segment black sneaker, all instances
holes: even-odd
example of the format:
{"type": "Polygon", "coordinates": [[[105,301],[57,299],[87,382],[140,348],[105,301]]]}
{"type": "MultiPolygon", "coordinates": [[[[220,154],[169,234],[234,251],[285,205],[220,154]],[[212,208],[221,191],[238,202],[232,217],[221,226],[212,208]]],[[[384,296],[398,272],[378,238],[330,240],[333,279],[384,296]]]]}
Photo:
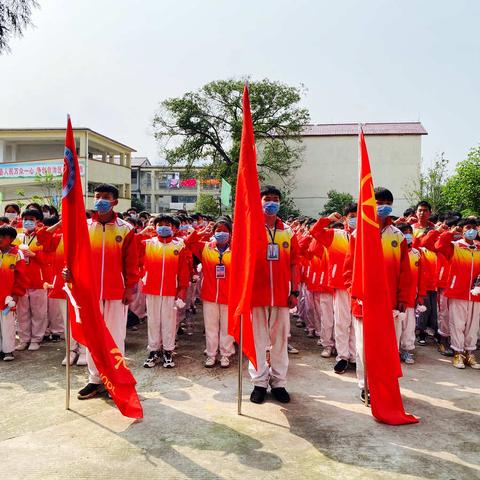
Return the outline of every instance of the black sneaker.
{"type": "MultiPolygon", "coordinates": [[[[361,391],[360,398],[363,403],[365,403],[365,391],[363,388],[361,391]]],[[[368,406],[370,406],[370,392],[368,395],[368,406]]]]}
{"type": "Polygon", "coordinates": [[[172,353],[167,351],[166,350],[163,354],[163,361],[164,359],[163,367],[166,368],[171,368],[175,367],[175,364],[173,360],[172,353]]]}
{"type": "Polygon", "coordinates": [[[427,344],[427,335],[425,331],[421,331],[419,334],[418,340],[418,344],[424,346],[427,344]]]}
{"type": "Polygon", "coordinates": [[[143,367],[146,368],[152,368],[154,367],[159,363],[160,359],[160,352],[156,351],[151,351],[148,357],[144,362],[143,367]]]}
{"type": "Polygon", "coordinates": [[[50,337],[52,342],[56,342],[54,343],[60,342],[61,338],[62,337],[58,334],[51,334],[51,336],[50,337]]]}
{"type": "Polygon", "coordinates": [[[341,374],[345,373],[348,368],[348,361],[343,359],[342,359],[335,364],[334,369],[335,373],[340,374],[341,374]]]}
{"type": "Polygon", "coordinates": [[[283,403],[289,403],[290,401],[290,397],[288,393],[284,387],[278,387],[276,388],[272,388],[271,391],[272,395],[278,402],[283,403]]]}
{"type": "Polygon", "coordinates": [[[262,404],[265,400],[267,392],[267,388],[258,386],[255,386],[250,396],[250,401],[257,404],[262,404]]]}
{"type": "Polygon", "coordinates": [[[352,361],[349,361],[349,368],[353,370],[356,370],[356,362],[352,361]]]}
{"type": "Polygon", "coordinates": [[[43,340],[41,341],[46,342],[50,342],[51,340],[51,336],[49,333],[48,335],[44,335],[43,340]]]}
{"type": "Polygon", "coordinates": [[[100,384],[88,383],[84,388],[79,391],[77,397],[79,400],[83,400],[92,398],[99,394],[104,392],[104,387],[100,384]]]}
{"type": "Polygon", "coordinates": [[[179,326],[178,330],[177,331],[177,335],[183,335],[185,332],[182,326],[179,326]]]}

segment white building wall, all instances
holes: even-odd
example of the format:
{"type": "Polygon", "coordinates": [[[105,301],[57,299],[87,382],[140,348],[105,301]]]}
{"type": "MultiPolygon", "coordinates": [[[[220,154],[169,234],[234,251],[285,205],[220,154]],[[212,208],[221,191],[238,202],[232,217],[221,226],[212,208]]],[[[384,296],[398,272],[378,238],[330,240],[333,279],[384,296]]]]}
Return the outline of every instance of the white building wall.
{"type": "MultiPolygon", "coordinates": [[[[303,138],[305,149],[303,154],[304,160],[303,165],[294,173],[294,181],[290,185],[294,201],[303,214],[317,217],[322,210],[327,200],[326,194],[330,190],[351,193],[356,199],[358,195],[358,136],[313,136],[303,138]]],[[[419,175],[421,159],[421,135],[367,135],[366,141],[372,168],[372,173],[375,186],[383,186],[391,190],[395,198],[394,207],[394,213],[400,215],[409,205],[405,197],[405,191],[419,175]]],[[[282,181],[278,178],[274,181],[278,186],[282,186],[282,181]]]]}

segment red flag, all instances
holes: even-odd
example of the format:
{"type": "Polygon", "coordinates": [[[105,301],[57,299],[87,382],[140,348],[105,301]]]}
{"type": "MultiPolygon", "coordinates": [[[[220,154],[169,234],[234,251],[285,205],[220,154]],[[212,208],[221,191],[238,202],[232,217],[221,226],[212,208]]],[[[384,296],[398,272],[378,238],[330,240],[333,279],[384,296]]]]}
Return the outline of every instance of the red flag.
{"type": "Polygon", "coordinates": [[[373,182],[368,154],[363,133],[360,128],[359,139],[360,185],[359,192],[358,211],[353,270],[352,297],[361,300],[363,308],[363,325],[365,366],[371,397],[372,413],[377,420],[390,425],[396,425],[419,422],[414,416],[405,413],[399,387],[398,378],[402,376],[392,310],[387,283],[383,252],[373,182]]]}
{"type": "Polygon", "coordinates": [[[256,262],[260,255],[266,255],[266,238],[263,212],[261,202],[256,160],[256,152],[248,89],[245,84],[243,95],[243,122],[236,190],[234,216],[234,225],[231,246],[232,251],[231,270],[229,289],[229,324],[228,331],[235,339],[240,344],[240,321],[243,316],[243,352],[257,369],[257,361],[252,324],[252,293],[256,262]]]}
{"type": "Polygon", "coordinates": [[[67,292],[69,299],[69,317],[73,337],[88,348],[99,371],[103,383],[122,414],[132,418],[143,418],[143,411],[135,387],[136,381],[126,364],[123,356],[114,341],[101,314],[97,289],[91,287],[95,282],[92,265],[90,241],[86,219],[86,214],[74,137],[70,118],[68,118],[65,145],[64,168],[62,191],[62,220],[65,262],[72,275],[71,292],[67,292]]]}

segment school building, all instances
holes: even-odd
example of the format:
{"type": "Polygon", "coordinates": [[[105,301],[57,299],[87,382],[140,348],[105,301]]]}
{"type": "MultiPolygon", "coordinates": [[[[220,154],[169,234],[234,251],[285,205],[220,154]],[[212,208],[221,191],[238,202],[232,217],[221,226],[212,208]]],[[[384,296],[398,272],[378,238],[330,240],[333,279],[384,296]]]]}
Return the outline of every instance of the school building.
{"type": "Polygon", "coordinates": [[[217,200],[220,196],[220,189],[221,183],[219,179],[206,177],[205,173],[199,168],[188,170],[183,167],[174,167],[163,165],[154,165],[145,157],[133,157],[131,161],[131,173],[132,195],[142,202],[146,210],[153,213],[172,212],[180,210],[194,211],[199,195],[204,194],[213,195],[217,200]]]}
{"type": "MultiPolygon", "coordinates": [[[[322,210],[327,200],[327,191],[333,190],[352,194],[355,199],[358,195],[358,124],[318,124],[305,126],[302,134],[303,154],[303,162],[300,168],[294,172],[288,183],[293,200],[303,214],[317,217],[322,210]]],[[[395,197],[394,214],[400,214],[410,205],[404,192],[411,187],[413,182],[419,178],[422,154],[421,148],[422,138],[427,132],[420,122],[396,122],[394,123],[368,123],[363,126],[375,185],[389,188],[395,197]]],[[[285,185],[280,177],[270,179],[280,186],[285,185]]]]}
{"type": "MultiPolygon", "coordinates": [[[[41,202],[57,204],[61,201],[61,186],[65,139],[65,128],[22,128],[20,129],[0,129],[0,199],[2,206],[10,202],[26,204],[37,198],[41,202]]],[[[86,191],[86,207],[92,209],[94,189],[100,183],[114,184],[119,190],[119,211],[126,210],[131,205],[131,176],[130,172],[131,158],[134,149],[104,135],[87,128],[75,128],[74,133],[84,193],[86,191]]]]}

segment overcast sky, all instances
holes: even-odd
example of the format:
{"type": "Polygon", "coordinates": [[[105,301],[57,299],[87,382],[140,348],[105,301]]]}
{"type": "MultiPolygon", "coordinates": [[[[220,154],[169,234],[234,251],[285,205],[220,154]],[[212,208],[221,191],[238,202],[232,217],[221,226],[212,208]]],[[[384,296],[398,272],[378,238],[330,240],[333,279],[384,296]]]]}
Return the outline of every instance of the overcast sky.
{"type": "Polygon", "coordinates": [[[294,85],[304,84],[308,90],[304,100],[314,123],[421,121],[429,133],[423,142],[424,161],[429,163],[437,152],[443,152],[454,163],[464,158],[469,148],[480,144],[480,68],[479,1],[403,0],[289,0],[189,0],[175,1],[153,0],[38,0],[42,8],[34,13],[35,28],[27,31],[24,38],[11,42],[12,53],[0,57],[0,127],[64,127],[66,113],[70,112],[74,126],[91,128],[135,148],[139,155],[155,160],[160,159],[150,126],[154,111],[161,100],[195,89],[212,80],[249,75],[254,79],[268,78],[294,85]]]}

